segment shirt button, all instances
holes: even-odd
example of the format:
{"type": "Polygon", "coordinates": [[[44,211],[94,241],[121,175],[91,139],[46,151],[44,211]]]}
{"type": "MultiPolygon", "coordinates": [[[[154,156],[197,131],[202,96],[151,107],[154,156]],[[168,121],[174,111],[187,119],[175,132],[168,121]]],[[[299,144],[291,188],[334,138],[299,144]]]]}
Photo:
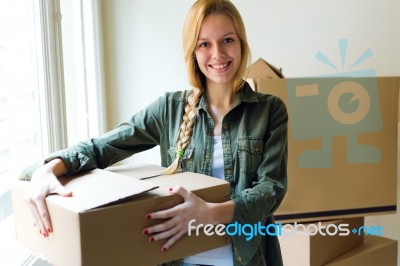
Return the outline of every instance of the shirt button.
{"type": "Polygon", "coordinates": [[[227,123],[224,123],[223,126],[224,129],[228,129],[228,127],[227,123]]]}
{"type": "Polygon", "coordinates": [[[205,156],[206,160],[209,160],[210,158],[210,154],[207,153],[205,156]]]}
{"type": "Polygon", "coordinates": [[[232,171],[229,169],[227,169],[226,172],[229,176],[230,175],[232,174],[232,171]]]}

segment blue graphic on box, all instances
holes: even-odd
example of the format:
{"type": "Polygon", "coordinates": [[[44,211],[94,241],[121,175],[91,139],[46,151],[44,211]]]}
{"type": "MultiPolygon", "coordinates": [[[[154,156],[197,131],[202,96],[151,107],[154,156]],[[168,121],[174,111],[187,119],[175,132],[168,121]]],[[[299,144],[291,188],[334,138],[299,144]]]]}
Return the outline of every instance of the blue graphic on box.
{"type": "Polygon", "coordinates": [[[289,79],[287,82],[287,91],[289,107],[291,115],[290,120],[294,140],[304,141],[316,139],[320,139],[322,147],[318,150],[309,150],[305,151],[300,155],[299,162],[300,167],[305,168],[328,168],[332,167],[332,138],[338,136],[347,136],[347,161],[350,163],[378,163],[382,160],[380,152],[375,146],[358,144],[357,138],[359,134],[379,131],[382,127],[379,99],[376,78],[357,79],[357,82],[344,78],[311,79],[289,79]]]}
{"type": "MultiPolygon", "coordinates": [[[[346,61],[347,50],[348,40],[346,39],[339,39],[338,42],[341,60],[341,72],[325,75],[323,76],[330,77],[345,77],[343,76],[350,77],[348,76],[355,77],[374,77],[377,75],[373,69],[353,70],[352,69],[360,64],[369,58],[373,56],[371,49],[367,49],[360,55],[356,61],[351,64],[347,71],[342,71],[345,69],[346,61]]],[[[339,68],[333,63],[319,50],[315,56],[317,60],[334,69],[339,71],[339,68]]]]}
{"type": "MultiPolygon", "coordinates": [[[[350,70],[372,56],[372,52],[369,48],[349,67],[350,71],[303,79],[287,79],[287,91],[289,107],[291,115],[290,120],[293,137],[297,141],[318,140],[322,143],[320,149],[304,151],[299,158],[299,168],[331,168],[333,164],[332,159],[332,138],[339,136],[347,136],[347,163],[381,163],[381,154],[379,149],[371,145],[359,144],[357,139],[360,134],[380,131],[382,127],[378,89],[375,71],[370,69],[354,71],[350,70]],[[358,79],[352,79],[348,77],[358,77],[358,79]]],[[[342,71],[345,67],[348,40],[339,38],[339,47],[342,66],[342,71]]],[[[316,55],[316,59],[336,70],[339,68],[324,55],[319,50],[316,55]]]]}

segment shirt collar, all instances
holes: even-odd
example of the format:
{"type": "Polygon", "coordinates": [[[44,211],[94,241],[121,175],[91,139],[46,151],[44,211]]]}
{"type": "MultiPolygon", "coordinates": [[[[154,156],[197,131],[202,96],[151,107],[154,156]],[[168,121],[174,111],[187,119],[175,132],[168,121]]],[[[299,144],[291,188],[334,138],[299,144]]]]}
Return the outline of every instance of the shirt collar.
{"type": "MultiPolygon", "coordinates": [[[[232,108],[233,108],[239,105],[243,102],[249,102],[247,103],[253,102],[257,102],[259,101],[257,95],[257,94],[250,86],[247,82],[244,82],[244,83],[235,96],[234,102],[232,108]]],[[[200,100],[198,110],[202,109],[206,111],[208,110],[208,105],[207,100],[204,93],[203,94],[200,100]]]]}

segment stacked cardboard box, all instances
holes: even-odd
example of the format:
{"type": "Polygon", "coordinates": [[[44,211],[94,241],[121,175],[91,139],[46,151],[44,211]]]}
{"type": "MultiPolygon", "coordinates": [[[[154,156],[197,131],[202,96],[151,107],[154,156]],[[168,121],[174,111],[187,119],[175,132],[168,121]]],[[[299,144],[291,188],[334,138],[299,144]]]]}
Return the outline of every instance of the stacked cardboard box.
{"type": "MultiPolygon", "coordinates": [[[[400,84],[400,77],[368,77],[360,78],[339,76],[302,78],[271,78],[271,71],[263,71],[271,65],[263,60],[259,60],[249,68],[249,81],[257,91],[278,96],[285,102],[289,113],[288,136],[289,149],[288,170],[289,186],[288,191],[281,205],[275,214],[278,222],[292,224],[324,221],[329,224],[335,224],[338,220],[345,224],[351,223],[350,218],[392,213],[396,211],[397,149],[397,140],[398,104],[400,84]]],[[[369,237],[367,242],[362,243],[362,236],[355,242],[349,237],[343,237],[349,244],[334,242],[332,237],[317,245],[319,252],[311,244],[319,242],[313,236],[300,238],[292,236],[280,237],[285,265],[322,265],[333,259],[334,265],[365,265],[351,263],[373,257],[380,250],[391,253],[381,261],[381,265],[390,265],[397,253],[393,248],[393,243],[374,234],[373,238],[369,237]],[[320,254],[323,249],[336,250],[341,252],[331,254],[321,259],[320,254]],[[336,260],[331,256],[343,254],[349,252],[336,260]],[[357,244],[358,253],[353,244],[357,244]],[[320,258],[316,263],[314,257],[320,258]],[[385,247],[382,242],[388,243],[385,247]]],[[[354,229],[370,230],[360,225],[354,229]]]]}

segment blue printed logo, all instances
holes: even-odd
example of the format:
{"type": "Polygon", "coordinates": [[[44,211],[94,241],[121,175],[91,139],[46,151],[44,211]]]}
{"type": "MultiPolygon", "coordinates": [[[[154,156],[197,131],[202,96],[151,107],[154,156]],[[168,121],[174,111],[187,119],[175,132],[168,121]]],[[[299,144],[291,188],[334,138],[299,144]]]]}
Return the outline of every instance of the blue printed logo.
{"type": "MultiPolygon", "coordinates": [[[[378,163],[382,160],[380,150],[371,145],[359,143],[358,136],[363,133],[375,132],[382,129],[382,124],[377,83],[374,70],[362,70],[337,73],[323,76],[327,78],[318,77],[303,79],[288,79],[287,84],[287,91],[289,106],[291,110],[291,122],[293,138],[299,141],[313,140],[317,139],[321,142],[319,149],[306,150],[300,155],[298,164],[302,168],[332,168],[332,138],[339,136],[345,136],[347,140],[347,163],[378,163]],[[354,80],[347,77],[366,77],[354,80]]],[[[339,47],[341,55],[342,69],[344,68],[347,48],[347,40],[339,40],[339,47]]],[[[335,69],[339,69],[323,53],[317,52],[316,59],[335,69]]],[[[371,56],[372,52],[368,49],[350,66],[350,70],[371,56]]]]}

